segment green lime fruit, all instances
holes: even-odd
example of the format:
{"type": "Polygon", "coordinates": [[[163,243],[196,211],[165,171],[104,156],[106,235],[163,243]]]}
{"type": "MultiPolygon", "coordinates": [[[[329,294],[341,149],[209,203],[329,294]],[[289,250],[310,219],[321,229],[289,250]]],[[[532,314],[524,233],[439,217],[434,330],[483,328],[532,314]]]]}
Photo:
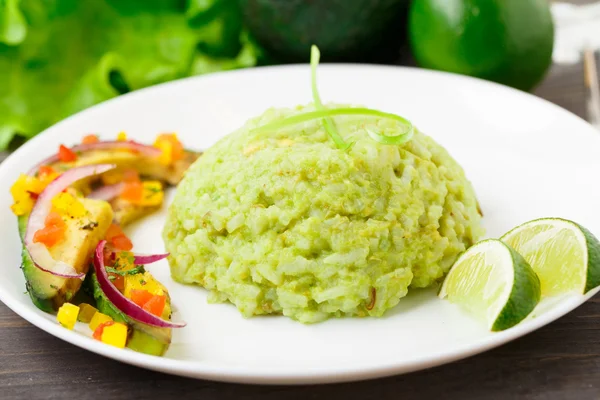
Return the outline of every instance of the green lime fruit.
{"type": "Polygon", "coordinates": [[[459,257],[450,270],[443,283],[439,293],[439,298],[446,298],[451,302],[456,304],[487,324],[492,331],[501,331],[514,326],[527,317],[540,301],[540,281],[533,270],[521,255],[504,243],[495,239],[482,241],[471,247],[459,257]]]}
{"type": "Polygon", "coordinates": [[[541,291],[543,296],[551,296],[573,291],[585,293],[600,285],[600,244],[597,238],[588,230],[574,222],[556,218],[545,218],[528,222],[515,228],[503,236],[501,240],[518,251],[531,266],[539,277],[541,282],[541,291]]]}
{"type": "Polygon", "coordinates": [[[548,0],[413,0],[409,14],[409,38],[414,57],[419,65],[423,67],[473,76],[497,82],[527,91],[531,90],[544,76],[550,65],[554,40],[554,26],[548,0]]]}

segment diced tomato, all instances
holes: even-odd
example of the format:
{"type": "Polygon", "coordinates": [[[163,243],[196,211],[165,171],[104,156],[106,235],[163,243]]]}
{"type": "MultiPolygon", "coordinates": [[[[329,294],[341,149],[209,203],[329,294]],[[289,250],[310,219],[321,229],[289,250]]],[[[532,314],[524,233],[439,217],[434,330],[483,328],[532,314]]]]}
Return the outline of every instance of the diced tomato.
{"type": "Polygon", "coordinates": [[[40,229],[34,233],[34,237],[33,239],[34,243],[42,243],[48,248],[52,247],[59,242],[64,239],[66,229],[66,225],[63,220],[61,216],[56,212],[50,212],[45,220],[45,224],[44,228],[40,229]]]}
{"type": "Polygon", "coordinates": [[[114,321],[109,321],[100,324],[93,333],[93,338],[97,340],[101,341],[103,331],[106,326],[110,326],[114,324],[114,321]]]}
{"type": "Polygon", "coordinates": [[[99,139],[97,135],[93,134],[89,134],[89,135],[84,136],[82,140],[82,144],[91,144],[98,143],[99,141],[99,139]]]}
{"type": "Polygon", "coordinates": [[[122,292],[124,290],[125,282],[124,276],[116,274],[109,274],[110,279],[113,284],[118,290],[122,292]]]}
{"type": "Polygon", "coordinates": [[[125,235],[119,225],[112,224],[107,231],[105,238],[117,250],[126,251],[130,251],[133,247],[131,240],[125,235]]]}
{"type": "Polygon", "coordinates": [[[130,251],[133,247],[133,245],[131,241],[127,236],[123,235],[119,235],[112,238],[111,242],[114,248],[118,250],[130,251]]]}
{"type": "Polygon", "coordinates": [[[64,238],[64,229],[56,226],[47,226],[35,232],[33,240],[34,243],[40,243],[44,244],[48,248],[52,247],[64,238]]]}
{"type": "Polygon", "coordinates": [[[141,202],[143,195],[144,190],[143,185],[140,181],[136,181],[132,182],[126,182],[120,196],[123,199],[134,203],[141,202]]]}
{"type": "Polygon", "coordinates": [[[38,177],[43,180],[43,177],[50,175],[57,173],[56,172],[53,167],[44,165],[43,165],[39,167],[38,173],[38,177]]]}
{"type": "Polygon", "coordinates": [[[124,233],[120,227],[119,225],[112,223],[109,227],[106,234],[106,240],[111,242],[113,238],[120,235],[124,235],[124,233]]]}
{"type": "Polygon", "coordinates": [[[131,300],[136,304],[141,307],[144,307],[145,304],[152,299],[153,295],[153,294],[146,290],[134,289],[130,291],[130,294],[131,300]]]}
{"type": "Polygon", "coordinates": [[[146,302],[142,308],[152,314],[157,316],[161,316],[165,307],[166,301],[166,295],[153,295],[151,299],[146,302]]]}
{"type": "Polygon", "coordinates": [[[65,224],[61,216],[58,212],[54,211],[51,211],[47,216],[45,220],[45,224],[46,226],[50,226],[65,227],[65,224]]]}
{"type": "Polygon", "coordinates": [[[60,161],[67,162],[72,162],[77,160],[77,154],[67,147],[61,144],[59,147],[58,158],[59,156],[60,161]]]}

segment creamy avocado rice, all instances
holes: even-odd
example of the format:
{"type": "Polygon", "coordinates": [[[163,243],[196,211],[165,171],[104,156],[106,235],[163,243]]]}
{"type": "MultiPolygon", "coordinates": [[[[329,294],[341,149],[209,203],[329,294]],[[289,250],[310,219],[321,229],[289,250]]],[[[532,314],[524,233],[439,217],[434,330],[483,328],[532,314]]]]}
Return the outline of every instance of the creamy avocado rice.
{"type": "Polygon", "coordinates": [[[286,109],[270,109],[221,140],[205,152],[187,172],[169,209],[164,236],[173,278],[180,282],[200,285],[211,291],[210,301],[232,302],[245,317],[264,314],[282,314],[307,324],[341,316],[381,316],[407,294],[409,287],[427,287],[440,281],[461,252],[476,242],[483,235],[477,201],[472,187],[458,163],[439,145],[417,129],[411,141],[401,145],[384,145],[370,138],[367,131],[377,130],[390,135],[403,128],[395,121],[371,116],[335,116],[334,121],[339,134],[352,145],[348,150],[340,150],[329,137],[321,120],[316,119],[274,130],[256,129],[291,116],[315,110],[312,105],[286,109]]]}

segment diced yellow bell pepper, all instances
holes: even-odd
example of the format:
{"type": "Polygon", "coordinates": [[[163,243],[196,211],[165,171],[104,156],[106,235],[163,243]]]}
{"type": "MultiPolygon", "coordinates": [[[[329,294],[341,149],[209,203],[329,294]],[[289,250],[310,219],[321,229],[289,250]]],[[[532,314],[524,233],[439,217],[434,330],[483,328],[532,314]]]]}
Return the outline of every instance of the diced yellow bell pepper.
{"type": "Polygon", "coordinates": [[[96,312],[93,316],[88,326],[93,331],[95,331],[98,326],[103,323],[112,321],[111,317],[105,314],[98,312],[96,312]]]}
{"type": "Polygon", "coordinates": [[[55,179],[60,175],[60,174],[54,171],[54,172],[42,175],[43,176],[39,177],[38,178],[43,186],[44,188],[55,179]]]}
{"type": "Polygon", "coordinates": [[[145,290],[149,292],[154,295],[164,294],[165,289],[163,285],[155,279],[150,273],[146,271],[142,274],[128,275],[125,276],[124,293],[125,297],[131,298],[131,290],[145,290]]]}
{"type": "Polygon", "coordinates": [[[64,327],[70,330],[74,328],[80,309],[79,307],[70,303],[64,303],[59,309],[57,315],[57,321],[64,327]]]}
{"type": "Polygon", "coordinates": [[[117,141],[125,141],[127,140],[127,136],[126,132],[122,131],[118,133],[117,137],[117,141]]]}
{"type": "Polygon", "coordinates": [[[66,193],[62,192],[52,199],[52,204],[55,209],[62,215],[78,218],[82,217],[86,214],[86,210],[81,201],[80,201],[70,193],[66,193]]]}
{"type": "Polygon", "coordinates": [[[134,256],[132,252],[126,251],[117,252],[115,257],[114,268],[115,268],[121,271],[126,271],[135,268],[134,256]]]}
{"type": "Polygon", "coordinates": [[[158,159],[159,163],[163,165],[168,165],[172,162],[173,156],[173,145],[170,141],[164,140],[158,140],[154,143],[154,147],[155,147],[161,150],[161,153],[158,159]]]}
{"type": "Polygon", "coordinates": [[[162,204],[164,197],[164,192],[160,181],[145,181],[141,183],[143,187],[141,202],[140,200],[139,205],[146,206],[158,206],[162,204]]]}
{"type": "Polygon", "coordinates": [[[82,303],[79,307],[80,309],[79,313],[78,318],[79,321],[85,323],[90,323],[93,317],[96,313],[98,310],[94,307],[86,303],[82,303]]]}
{"type": "Polygon", "coordinates": [[[157,148],[161,150],[161,154],[158,159],[159,162],[164,165],[168,165],[184,157],[184,150],[182,145],[175,133],[164,133],[157,136],[153,145],[157,148]]]}
{"type": "Polygon", "coordinates": [[[35,177],[23,174],[21,174],[15,183],[10,187],[10,192],[13,198],[14,202],[11,208],[14,214],[19,215],[24,215],[31,211],[35,203],[34,196],[39,194],[44,190],[45,186],[40,180],[35,177]]]}
{"type": "Polygon", "coordinates": [[[109,325],[105,326],[102,332],[101,339],[102,342],[119,348],[124,348],[126,344],[128,334],[128,330],[127,326],[121,323],[116,323],[109,325]]]}

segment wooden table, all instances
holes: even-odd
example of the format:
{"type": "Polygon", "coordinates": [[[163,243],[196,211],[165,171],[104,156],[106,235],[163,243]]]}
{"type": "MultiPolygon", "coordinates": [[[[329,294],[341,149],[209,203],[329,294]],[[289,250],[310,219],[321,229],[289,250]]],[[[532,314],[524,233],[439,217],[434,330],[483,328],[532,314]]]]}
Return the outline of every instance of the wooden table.
{"type": "MultiPolygon", "coordinates": [[[[429,370],[391,378],[346,384],[295,387],[234,385],[186,379],[148,371],[116,362],[91,353],[61,341],[29,324],[0,303],[0,399],[133,399],[160,398],[165,399],[196,398],[205,400],[218,399],[332,399],[338,396],[347,400],[390,399],[506,399],[600,399],[600,297],[596,296],[571,314],[527,336],[489,352],[458,362],[429,370]]],[[[585,116],[584,89],[580,65],[568,67],[554,67],[535,93],[581,116],[585,116]]]]}

